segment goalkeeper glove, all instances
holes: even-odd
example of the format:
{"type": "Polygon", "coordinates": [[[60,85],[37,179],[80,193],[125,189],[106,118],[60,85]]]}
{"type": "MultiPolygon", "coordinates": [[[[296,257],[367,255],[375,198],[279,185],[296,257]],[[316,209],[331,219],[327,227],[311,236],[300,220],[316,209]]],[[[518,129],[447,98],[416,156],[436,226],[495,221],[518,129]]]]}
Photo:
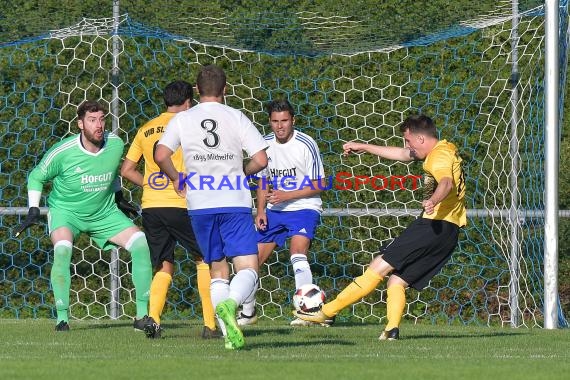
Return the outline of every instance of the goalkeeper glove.
{"type": "Polygon", "coordinates": [[[132,218],[137,217],[138,215],[138,208],[137,208],[127,201],[123,196],[122,191],[118,190],[120,191],[115,192],[115,201],[118,207],[127,217],[132,218]]]}
{"type": "Polygon", "coordinates": [[[40,209],[37,207],[30,207],[27,215],[23,223],[20,224],[16,229],[15,237],[17,237],[28,228],[34,224],[38,224],[40,215],[40,209]]]}

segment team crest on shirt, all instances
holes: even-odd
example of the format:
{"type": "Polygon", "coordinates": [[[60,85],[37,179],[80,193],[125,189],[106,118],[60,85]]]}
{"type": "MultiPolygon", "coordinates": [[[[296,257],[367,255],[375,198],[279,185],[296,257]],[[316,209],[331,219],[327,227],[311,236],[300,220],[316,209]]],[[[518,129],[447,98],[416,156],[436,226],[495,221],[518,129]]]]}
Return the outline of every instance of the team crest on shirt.
{"type": "Polygon", "coordinates": [[[80,178],[81,188],[83,192],[95,192],[107,190],[114,178],[113,172],[107,172],[100,174],[92,175],[86,174],[82,174],[80,178]]]}

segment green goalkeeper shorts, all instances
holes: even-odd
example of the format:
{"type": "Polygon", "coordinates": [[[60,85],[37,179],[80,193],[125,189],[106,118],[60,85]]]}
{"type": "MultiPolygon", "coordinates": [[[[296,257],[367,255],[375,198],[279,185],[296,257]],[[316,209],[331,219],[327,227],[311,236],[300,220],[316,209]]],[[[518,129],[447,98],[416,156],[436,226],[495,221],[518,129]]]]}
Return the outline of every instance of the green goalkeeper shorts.
{"type": "Polygon", "coordinates": [[[101,249],[106,250],[116,246],[108,240],[130,227],[136,226],[129,218],[115,206],[90,217],[80,217],[75,213],[65,210],[50,208],[48,212],[48,228],[50,234],[57,229],[63,227],[69,228],[73,234],[74,241],[81,232],[87,233],[101,249]]]}

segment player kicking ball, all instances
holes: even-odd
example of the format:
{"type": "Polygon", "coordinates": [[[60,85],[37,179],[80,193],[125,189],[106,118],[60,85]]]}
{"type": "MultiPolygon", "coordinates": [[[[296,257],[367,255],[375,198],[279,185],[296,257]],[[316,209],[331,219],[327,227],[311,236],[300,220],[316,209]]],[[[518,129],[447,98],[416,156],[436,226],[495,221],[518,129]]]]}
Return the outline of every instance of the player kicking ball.
{"type": "Polygon", "coordinates": [[[405,289],[409,286],[421,291],[450,259],[452,253],[457,245],[460,228],[466,225],[466,210],[464,202],[465,190],[465,182],[461,165],[462,161],[454,144],[439,139],[435,125],[431,118],[423,115],[409,117],[399,126],[405,140],[405,147],[380,146],[353,142],[343,144],[344,154],[366,152],[388,159],[406,162],[414,160],[422,160],[424,173],[424,195],[422,203],[423,213],[388,245],[382,248],[380,254],[374,258],[363,275],[356,278],[330,302],[323,305],[320,311],[309,313],[299,311],[293,312],[297,317],[311,322],[328,323],[344,308],[356,302],[373,291],[386,276],[390,275],[387,285],[387,324],[380,336],[380,340],[399,340],[399,327],[405,307],[405,289]]]}

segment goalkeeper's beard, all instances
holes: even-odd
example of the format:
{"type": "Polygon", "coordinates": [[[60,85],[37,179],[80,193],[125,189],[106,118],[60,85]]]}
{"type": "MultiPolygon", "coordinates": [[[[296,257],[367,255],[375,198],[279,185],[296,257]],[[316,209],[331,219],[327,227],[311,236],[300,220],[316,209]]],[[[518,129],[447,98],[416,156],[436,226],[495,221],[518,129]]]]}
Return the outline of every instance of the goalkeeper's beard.
{"type": "Polygon", "coordinates": [[[90,132],[84,129],[83,132],[82,137],[84,138],[92,144],[99,147],[102,147],[104,140],[104,131],[95,131],[94,133],[90,133],[90,132]],[[100,135],[99,137],[96,135],[100,135]]]}

